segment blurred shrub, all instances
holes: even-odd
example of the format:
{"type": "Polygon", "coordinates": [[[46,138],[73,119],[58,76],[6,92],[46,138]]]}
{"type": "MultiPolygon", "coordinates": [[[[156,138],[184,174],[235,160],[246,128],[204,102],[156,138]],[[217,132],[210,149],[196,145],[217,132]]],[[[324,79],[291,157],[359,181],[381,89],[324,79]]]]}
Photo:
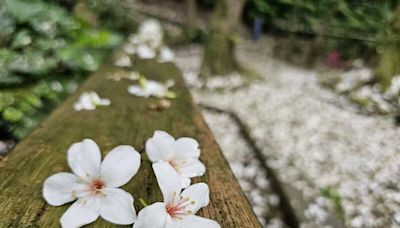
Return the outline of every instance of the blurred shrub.
{"type": "Polygon", "coordinates": [[[7,128],[14,138],[23,138],[40,120],[44,116],[68,94],[72,92],[77,85],[89,71],[96,70],[105,58],[109,50],[121,42],[121,36],[102,29],[94,29],[70,15],[68,11],[55,4],[38,0],[5,0],[0,2],[0,124],[2,129],[7,128]]]}
{"type": "Polygon", "coordinates": [[[248,23],[252,23],[256,17],[263,18],[267,29],[271,31],[275,31],[322,36],[337,39],[328,44],[330,49],[341,48],[344,53],[351,44],[374,49],[378,43],[370,41],[376,41],[382,27],[387,21],[396,5],[400,2],[397,0],[380,1],[376,0],[367,1],[347,0],[248,0],[245,9],[245,19],[248,23]]]}

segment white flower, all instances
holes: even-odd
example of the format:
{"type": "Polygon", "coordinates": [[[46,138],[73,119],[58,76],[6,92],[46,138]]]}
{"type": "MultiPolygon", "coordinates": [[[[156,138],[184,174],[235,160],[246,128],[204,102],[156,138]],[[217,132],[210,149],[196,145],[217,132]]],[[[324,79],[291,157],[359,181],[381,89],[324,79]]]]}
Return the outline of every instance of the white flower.
{"type": "Polygon", "coordinates": [[[150,48],[154,49],[158,47],[162,44],[163,37],[163,33],[162,28],[160,24],[157,20],[151,19],[147,20],[146,20],[141,23],[138,29],[138,36],[139,42],[148,44],[150,48]]]}
{"type": "Polygon", "coordinates": [[[165,47],[161,48],[158,59],[157,59],[159,63],[171,62],[173,61],[175,56],[174,55],[173,51],[169,48],[168,47],[165,47]]]}
{"type": "Polygon", "coordinates": [[[114,65],[121,67],[128,67],[132,66],[132,63],[130,57],[127,55],[123,55],[121,56],[115,61],[114,65]]]}
{"type": "Polygon", "coordinates": [[[177,174],[180,178],[182,187],[184,188],[189,186],[191,181],[190,178],[194,177],[201,176],[205,173],[205,167],[199,159],[200,153],[199,144],[195,139],[184,137],[175,140],[173,136],[163,131],[155,131],[152,138],[148,139],[146,143],[146,151],[149,158],[153,163],[156,162],[163,161],[169,163],[174,169],[177,174]]]}
{"type": "Polygon", "coordinates": [[[174,98],[177,96],[171,91],[169,91],[169,87],[173,86],[174,82],[170,80],[169,80],[164,84],[156,81],[150,80],[148,80],[143,77],[142,76],[139,80],[139,85],[130,85],[128,88],[128,92],[133,95],[141,97],[147,97],[145,98],[152,96],[159,98],[174,98]]]}
{"type": "Polygon", "coordinates": [[[155,50],[151,48],[146,44],[140,44],[137,48],[137,55],[142,59],[151,59],[155,58],[156,54],[155,50]]]}
{"type": "Polygon", "coordinates": [[[77,102],[74,103],[73,107],[75,111],[88,110],[92,110],[96,109],[97,106],[107,106],[111,104],[110,100],[108,99],[98,97],[100,96],[95,92],[91,91],[89,92],[85,92],[81,94],[77,102]]]}
{"type": "Polygon", "coordinates": [[[135,54],[136,52],[136,48],[133,44],[129,43],[126,43],[123,47],[122,49],[126,52],[124,53],[131,54],[135,54]]]}
{"type": "Polygon", "coordinates": [[[101,161],[101,155],[100,150],[96,143],[90,139],[86,139],[81,142],[73,144],[68,151],[68,163],[73,173],[62,172],[53,175],[45,180],[43,188],[43,196],[47,203],[53,206],[59,206],[76,200],[63,215],[60,220],[62,227],[73,228],[79,227],[90,223],[94,221],[100,216],[106,220],[116,224],[132,224],[136,219],[136,214],[133,204],[133,198],[130,194],[123,190],[118,188],[128,182],[137,172],[140,166],[140,154],[133,147],[125,145],[119,146],[115,148],[101,161]]]}
{"type": "Polygon", "coordinates": [[[153,167],[159,186],[163,195],[163,202],[158,202],[144,208],[138,213],[138,219],[132,228],[205,228],[217,228],[221,227],[218,223],[212,220],[195,215],[199,209],[208,205],[209,201],[209,189],[206,183],[198,183],[190,186],[182,192],[181,183],[179,177],[171,166],[167,163],[163,162],[153,164],[153,167]]]}

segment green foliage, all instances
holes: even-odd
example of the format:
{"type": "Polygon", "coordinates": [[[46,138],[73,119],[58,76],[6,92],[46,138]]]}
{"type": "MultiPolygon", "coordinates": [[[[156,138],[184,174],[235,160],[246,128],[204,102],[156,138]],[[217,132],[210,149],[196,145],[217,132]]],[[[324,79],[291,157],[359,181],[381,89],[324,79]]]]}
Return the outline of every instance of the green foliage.
{"type": "Polygon", "coordinates": [[[342,197],[330,187],[326,187],[321,189],[320,190],[321,195],[330,201],[334,207],[336,211],[339,215],[343,215],[344,211],[343,213],[342,198],[342,197]]]}
{"type": "MultiPolygon", "coordinates": [[[[375,40],[390,16],[398,0],[378,1],[362,1],[340,0],[272,0],[248,0],[245,9],[245,14],[247,22],[252,23],[256,17],[264,18],[265,23],[265,27],[271,30],[287,32],[294,32],[304,34],[315,34],[337,39],[327,44],[326,48],[330,50],[334,49],[338,49],[346,56],[348,47],[361,46],[360,51],[365,50],[365,48],[375,49],[377,43],[369,41],[375,40]],[[354,40],[359,40],[359,42],[354,42],[354,40]]],[[[348,52],[355,52],[354,48],[352,48],[348,52]]]]}
{"type": "Polygon", "coordinates": [[[5,0],[0,2],[0,51],[0,123],[7,125],[13,137],[22,138],[56,105],[69,93],[74,91],[70,88],[76,88],[76,84],[84,78],[88,71],[92,71],[97,69],[111,49],[118,45],[122,40],[119,35],[103,29],[95,30],[72,16],[69,12],[57,5],[39,0],[5,0]]]}

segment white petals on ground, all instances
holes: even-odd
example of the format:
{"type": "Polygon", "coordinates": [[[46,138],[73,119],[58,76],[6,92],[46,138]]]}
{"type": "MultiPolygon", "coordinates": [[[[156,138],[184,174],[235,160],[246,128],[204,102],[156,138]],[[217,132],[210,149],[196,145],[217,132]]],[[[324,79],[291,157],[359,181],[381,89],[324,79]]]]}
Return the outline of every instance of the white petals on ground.
{"type": "Polygon", "coordinates": [[[199,209],[208,205],[209,201],[209,190],[207,184],[203,183],[200,183],[190,186],[181,193],[180,178],[174,169],[167,162],[159,162],[152,165],[160,188],[164,197],[164,202],[162,203],[158,202],[146,207],[139,212],[138,219],[132,228],[184,228],[188,227],[193,228],[218,228],[221,226],[218,223],[210,219],[200,217],[195,215],[199,209]]]}
{"type": "Polygon", "coordinates": [[[159,63],[172,62],[174,60],[175,56],[175,55],[171,49],[167,47],[162,47],[160,51],[158,59],[157,59],[159,63]]]}
{"type": "Polygon", "coordinates": [[[114,65],[121,67],[128,67],[132,66],[132,63],[130,57],[127,55],[120,55],[122,56],[118,57],[114,63],[114,65]]]}
{"type": "MultiPolygon", "coordinates": [[[[123,49],[125,53],[131,55],[135,54],[141,59],[155,59],[160,63],[172,62],[175,56],[172,50],[163,44],[163,32],[162,28],[160,24],[157,20],[152,19],[143,21],[139,27],[137,34],[131,35],[129,38],[129,42],[124,45],[122,49],[123,49]]],[[[128,61],[121,61],[119,66],[125,66],[125,63],[128,63],[128,61]]]]}
{"type": "Polygon", "coordinates": [[[156,54],[156,51],[150,47],[146,44],[140,44],[137,48],[137,55],[142,59],[151,59],[155,58],[156,54]]]}
{"type": "Polygon", "coordinates": [[[175,140],[175,138],[166,132],[162,131],[155,131],[152,138],[148,139],[146,143],[146,151],[149,158],[153,163],[156,162],[163,161],[168,163],[172,166],[179,177],[180,177],[182,186],[184,188],[190,185],[190,178],[194,177],[201,176],[205,173],[205,166],[199,161],[200,153],[199,144],[195,139],[184,137],[175,140]]]}
{"type": "Polygon", "coordinates": [[[140,43],[147,43],[150,48],[154,49],[158,47],[162,44],[163,38],[163,32],[162,28],[160,24],[157,20],[151,19],[142,22],[139,27],[138,32],[138,38],[137,38],[140,43]]]}
{"type": "Polygon", "coordinates": [[[117,147],[110,151],[101,164],[101,155],[100,150],[96,143],[90,139],[86,139],[81,142],[73,144],[68,151],[68,164],[74,173],[66,173],[64,172],[55,174],[46,179],[43,186],[43,196],[47,203],[53,206],[58,206],[72,201],[77,200],[65,213],[60,220],[62,227],[67,228],[76,228],[90,223],[94,221],[100,216],[104,219],[113,223],[123,225],[132,224],[136,219],[136,214],[133,204],[133,198],[130,194],[123,190],[118,188],[128,182],[137,172],[140,166],[140,154],[133,147],[124,145],[117,147]]]}
{"type": "Polygon", "coordinates": [[[140,78],[139,81],[139,85],[130,85],[128,88],[128,92],[131,94],[136,96],[148,98],[148,97],[153,96],[159,98],[174,98],[177,96],[171,91],[169,91],[169,87],[173,86],[173,82],[169,81],[168,80],[165,84],[155,81],[151,80],[147,80],[144,78],[140,78]]]}
{"type": "Polygon", "coordinates": [[[77,102],[74,103],[73,107],[75,111],[88,110],[95,110],[97,106],[107,106],[111,104],[110,100],[109,99],[101,98],[100,97],[96,92],[91,91],[89,92],[85,92],[81,94],[77,102]]]}

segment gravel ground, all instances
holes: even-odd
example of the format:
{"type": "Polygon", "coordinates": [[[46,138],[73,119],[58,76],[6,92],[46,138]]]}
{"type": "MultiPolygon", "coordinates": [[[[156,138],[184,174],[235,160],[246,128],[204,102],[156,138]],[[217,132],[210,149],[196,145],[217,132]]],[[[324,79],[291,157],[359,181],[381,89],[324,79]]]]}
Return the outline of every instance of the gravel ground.
{"type": "MultiPolygon", "coordinates": [[[[268,159],[268,165],[276,171],[281,181],[294,187],[301,192],[307,204],[304,215],[309,221],[302,224],[302,227],[321,227],[329,223],[328,218],[330,214],[339,214],[346,227],[400,227],[400,184],[398,180],[400,168],[399,144],[400,131],[389,118],[378,116],[368,116],[355,113],[352,107],[344,105],[341,97],[328,90],[321,88],[317,81],[316,72],[292,66],[271,58],[267,39],[255,44],[245,41],[239,48],[238,56],[243,64],[254,69],[261,75],[261,80],[248,81],[236,74],[223,77],[215,77],[204,82],[197,77],[201,59],[201,50],[195,46],[187,47],[177,50],[176,64],[181,68],[197,102],[231,111],[237,114],[251,130],[251,134],[268,159]]],[[[237,142],[224,145],[224,141],[230,141],[230,133],[224,132],[228,122],[219,120],[220,116],[207,115],[207,119],[215,133],[224,151],[234,151],[237,146],[237,142]]]]}

